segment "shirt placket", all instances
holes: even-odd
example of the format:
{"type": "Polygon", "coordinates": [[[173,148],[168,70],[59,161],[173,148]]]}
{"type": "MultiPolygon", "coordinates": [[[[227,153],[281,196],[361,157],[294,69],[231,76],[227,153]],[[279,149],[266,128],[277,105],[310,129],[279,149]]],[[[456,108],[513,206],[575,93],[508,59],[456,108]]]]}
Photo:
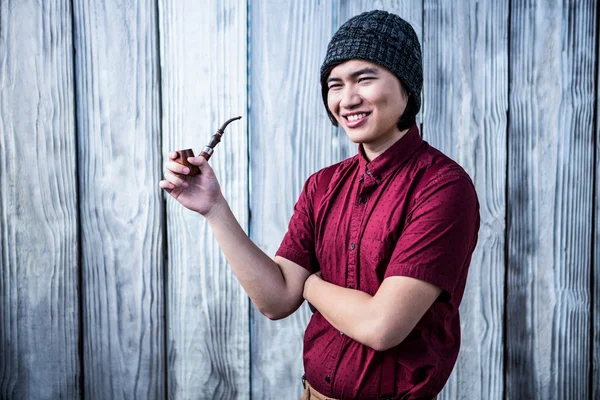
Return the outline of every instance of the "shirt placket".
{"type": "Polygon", "coordinates": [[[366,209],[366,202],[367,198],[364,193],[365,184],[365,179],[370,179],[370,173],[368,169],[365,178],[361,180],[357,194],[357,198],[354,200],[352,208],[350,224],[350,235],[348,253],[348,259],[346,281],[346,287],[352,289],[357,289],[358,287],[357,277],[358,273],[357,270],[359,249],[361,234],[361,227],[366,209]]]}
{"type": "MultiPolygon", "coordinates": [[[[365,192],[364,179],[361,179],[357,193],[357,198],[354,200],[351,211],[351,218],[349,227],[350,231],[350,235],[348,247],[348,259],[346,279],[346,287],[352,289],[358,288],[357,275],[358,253],[361,234],[361,226],[366,210],[366,205],[368,198],[365,192]]],[[[347,338],[341,331],[340,336],[335,342],[336,349],[330,352],[330,356],[325,369],[326,373],[325,380],[328,385],[331,397],[333,390],[333,378],[336,368],[340,361],[340,355],[347,338]]],[[[370,176],[370,171],[367,169],[365,177],[373,181],[368,183],[374,184],[374,179],[370,176]]]]}

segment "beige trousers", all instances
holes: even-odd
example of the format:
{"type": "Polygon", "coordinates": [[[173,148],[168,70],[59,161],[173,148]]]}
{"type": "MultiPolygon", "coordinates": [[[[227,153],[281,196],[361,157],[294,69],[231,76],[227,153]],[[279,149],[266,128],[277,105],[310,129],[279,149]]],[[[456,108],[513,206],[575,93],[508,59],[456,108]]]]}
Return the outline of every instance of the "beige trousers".
{"type": "MultiPolygon", "coordinates": [[[[336,400],[336,399],[323,395],[315,390],[315,389],[311,387],[308,381],[304,381],[304,383],[305,387],[304,392],[300,400],[336,400]]],[[[437,400],[437,395],[436,397],[431,400],[437,400]]]]}
{"type": "Polygon", "coordinates": [[[303,395],[300,400],[336,400],[336,399],[323,395],[315,390],[315,389],[311,387],[308,381],[304,381],[305,388],[304,391],[303,395]]]}

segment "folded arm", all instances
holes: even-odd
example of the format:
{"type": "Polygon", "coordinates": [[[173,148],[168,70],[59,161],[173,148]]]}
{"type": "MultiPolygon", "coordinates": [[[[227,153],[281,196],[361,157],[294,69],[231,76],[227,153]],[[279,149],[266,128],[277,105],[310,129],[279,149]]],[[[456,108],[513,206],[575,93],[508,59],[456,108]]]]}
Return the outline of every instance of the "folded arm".
{"type": "Polygon", "coordinates": [[[326,282],[317,275],[312,275],[305,283],[304,296],[335,328],[359,342],[376,350],[385,350],[401,343],[408,335],[444,290],[450,293],[460,279],[464,279],[464,272],[475,246],[479,224],[479,207],[475,191],[469,180],[459,175],[449,175],[426,187],[418,199],[410,220],[405,227],[391,254],[386,270],[386,276],[374,296],[357,290],[342,287],[326,282]]]}
{"type": "Polygon", "coordinates": [[[374,296],[358,290],[341,287],[325,281],[316,273],[307,279],[304,289],[304,298],[312,304],[335,328],[357,341],[378,351],[384,351],[401,343],[408,335],[443,291],[433,284],[413,278],[401,276],[394,276],[384,279],[379,289],[374,296]]]}

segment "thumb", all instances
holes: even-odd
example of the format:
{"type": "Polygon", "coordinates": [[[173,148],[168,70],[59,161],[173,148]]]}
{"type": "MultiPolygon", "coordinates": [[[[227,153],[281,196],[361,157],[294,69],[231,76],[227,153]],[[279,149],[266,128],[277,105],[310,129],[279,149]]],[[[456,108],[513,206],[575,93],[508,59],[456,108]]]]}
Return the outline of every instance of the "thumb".
{"type": "Polygon", "coordinates": [[[193,165],[198,166],[202,174],[206,176],[214,176],[214,172],[212,168],[209,164],[207,160],[202,156],[195,156],[197,157],[192,157],[188,158],[188,162],[189,162],[193,165]]]}

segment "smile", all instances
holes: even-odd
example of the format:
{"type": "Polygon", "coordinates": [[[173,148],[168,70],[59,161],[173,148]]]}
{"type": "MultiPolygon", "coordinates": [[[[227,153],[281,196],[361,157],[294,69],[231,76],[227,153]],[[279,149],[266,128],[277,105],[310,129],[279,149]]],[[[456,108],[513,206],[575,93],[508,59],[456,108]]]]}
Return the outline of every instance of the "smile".
{"type": "Polygon", "coordinates": [[[347,120],[346,125],[347,126],[351,128],[357,127],[361,125],[365,122],[366,122],[367,118],[367,117],[371,114],[366,112],[362,112],[360,113],[348,114],[343,117],[347,120]]]}
{"type": "Polygon", "coordinates": [[[347,116],[348,121],[352,121],[350,122],[356,121],[363,118],[367,116],[367,114],[365,113],[358,113],[360,114],[355,114],[347,116]]]}

